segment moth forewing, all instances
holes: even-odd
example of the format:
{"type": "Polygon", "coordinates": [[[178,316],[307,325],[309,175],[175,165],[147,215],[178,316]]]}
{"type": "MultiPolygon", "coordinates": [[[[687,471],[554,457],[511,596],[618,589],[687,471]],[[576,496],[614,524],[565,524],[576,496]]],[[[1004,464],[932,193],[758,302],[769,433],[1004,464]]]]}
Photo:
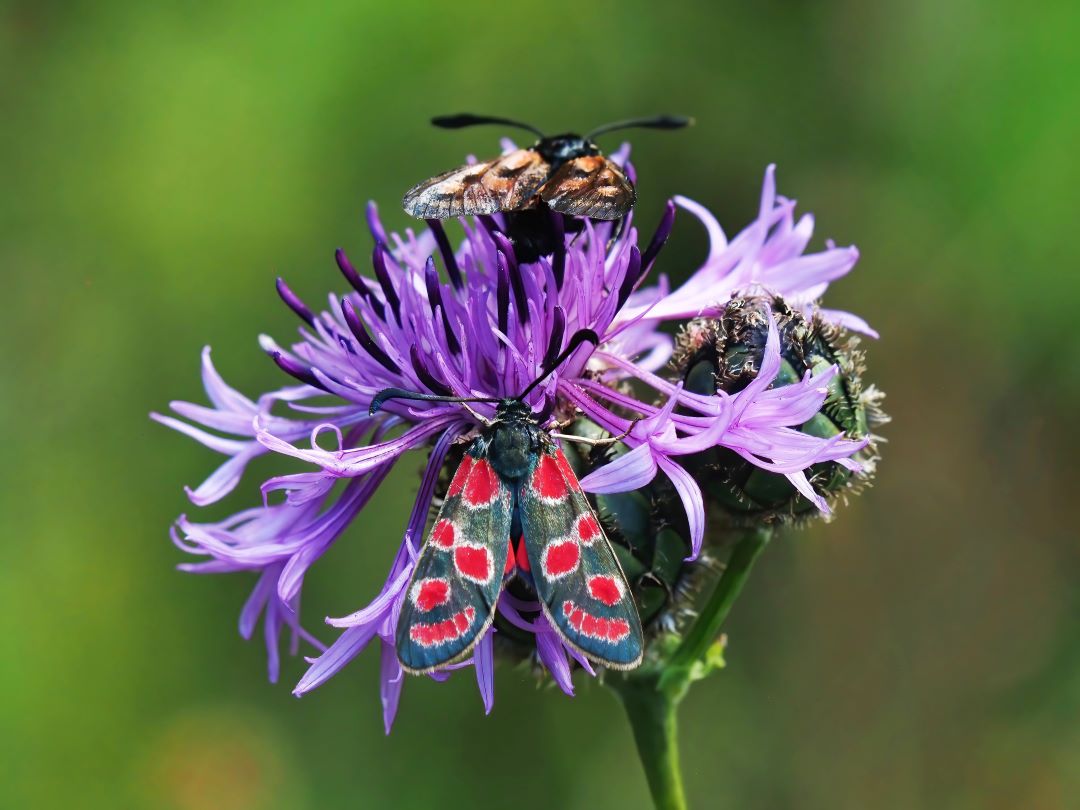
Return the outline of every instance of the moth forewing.
{"type": "Polygon", "coordinates": [[[475,440],[466,452],[450,484],[446,497],[422,548],[403,601],[396,632],[396,649],[401,666],[415,675],[430,672],[464,659],[493,621],[496,603],[503,586],[503,571],[506,564],[514,495],[512,488],[495,471],[486,457],[482,440],[475,440]]]}
{"type": "Polygon", "coordinates": [[[536,589],[546,616],[554,629],[568,645],[595,661],[611,668],[630,669],[639,665],[644,651],[640,620],[629,585],[600,524],[565,457],[554,444],[548,444],[536,457],[529,475],[519,484],[518,502],[524,540],[536,589]]]}

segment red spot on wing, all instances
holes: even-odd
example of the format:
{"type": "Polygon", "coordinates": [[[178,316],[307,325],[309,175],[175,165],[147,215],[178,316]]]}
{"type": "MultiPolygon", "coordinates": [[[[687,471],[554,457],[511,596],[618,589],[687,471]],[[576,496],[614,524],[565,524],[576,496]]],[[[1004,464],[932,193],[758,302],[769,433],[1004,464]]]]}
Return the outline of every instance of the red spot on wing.
{"type": "Polygon", "coordinates": [[[607,637],[609,641],[616,642],[621,641],[630,635],[630,625],[626,620],[620,619],[611,619],[607,621],[607,637]]]}
{"type": "Polygon", "coordinates": [[[551,542],[545,548],[542,554],[541,567],[544,575],[550,578],[557,578],[565,575],[576,569],[580,559],[580,550],[576,539],[565,539],[551,542]]]}
{"type": "Polygon", "coordinates": [[[463,458],[453,479],[447,492],[447,497],[453,497],[461,493],[468,479],[474,461],[473,457],[466,453],[463,458]]]}
{"type": "Polygon", "coordinates": [[[431,537],[431,542],[444,549],[448,549],[453,546],[455,538],[455,528],[452,522],[447,519],[441,519],[435,525],[432,530],[431,537]]]}
{"type": "Polygon", "coordinates": [[[576,492],[580,492],[581,488],[576,475],[573,470],[561,449],[556,450],[556,462],[569,488],[576,492]]]}
{"type": "Polygon", "coordinates": [[[556,457],[545,454],[541,454],[531,479],[531,489],[541,498],[547,500],[560,500],[566,497],[569,491],[564,476],[556,457]]]}
{"type": "Polygon", "coordinates": [[[601,532],[599,524],[595,517],[591,514],[585,514],[578,518],[576,529],[580,541],[586,545],[591,545],[594,540],[599,536],[601,532]]]}
{"type": "Polygon", "coordinates": [[[468,606],[445,620],[432,623],[417,623],[410,627],[409,634],[412,641],[423,647],[430,647],[453,641],[463,636],[475,619],[476,613],[474,607],[468,606]]]}
{"type": "Polygon", "coordinates": [[[500,488],[500,483],[498,475],[486,459],[476,459],[473,464],[464,488],[464,499],[467,505],[476,508],[488,505],[496,501],[500,488]]]}
{"type": "Polygon", "coordinates": [[[576,605],[568,599],[563,605],[563,612],[572,628],[585,636],[614,643],[621,641],[630,635],[629,621],[618,618],[609,618],[592,615],[576,605]]]}
{"type": "Polygon", "coordinates": [[[411,597],[413,602],[419,610],[426,612],[447,603],[450,597],[450,584],[447,580],[439,578],[427,578],[416,582],[412,588],[411,597]]]}
{"type": "MultiPolygon", "coordinates": [[[[468,627],[471,622],[471,615],[467,615],[466,611],[462,611],[455,614],[452,619],[455,629],[460,636],[468,627]]],[[[473,613],[472,608],[468,609],[469,614],[473,613]]]]}
{"type": "Polygon", "coordinates": [[[476,544],[461,543],[454,548],[454,563],[457,570],[463,577],[479,584],[486,584],[492,578],[492,558],[488,548],[482,545],[476,544]]]}
{"type": "Polygon", "coordinates": [[[605,605],[612,606],[618,603],[623,597],[624,593],[622,585],[615,577],[607,575],[594,575],[588,579],[588,586],[589,592],[592,597],[605,605]]]}

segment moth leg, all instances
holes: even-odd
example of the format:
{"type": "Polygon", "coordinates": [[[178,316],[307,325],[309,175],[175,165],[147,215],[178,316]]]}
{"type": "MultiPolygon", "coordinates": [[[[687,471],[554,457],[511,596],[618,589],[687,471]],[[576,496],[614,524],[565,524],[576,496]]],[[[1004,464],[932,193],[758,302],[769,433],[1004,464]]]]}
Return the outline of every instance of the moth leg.
{"type": "Polygon", "coordinates": [[[460,403],[475,419],[486,427],[489,427],[495,423],[482,415],[468,405],[468,403],[460,403]]]}
{"type": "Polygon", "coordinates": [[[630,424],[627,429],[617,436],[609,437],[605,439],[591,439],[570,434],[554,433],[549,434],[554,438],[583,444],[591,447],[604,446],[620,442],[628,436],[634,427],[640,420],[635,418],[630,424]]]}

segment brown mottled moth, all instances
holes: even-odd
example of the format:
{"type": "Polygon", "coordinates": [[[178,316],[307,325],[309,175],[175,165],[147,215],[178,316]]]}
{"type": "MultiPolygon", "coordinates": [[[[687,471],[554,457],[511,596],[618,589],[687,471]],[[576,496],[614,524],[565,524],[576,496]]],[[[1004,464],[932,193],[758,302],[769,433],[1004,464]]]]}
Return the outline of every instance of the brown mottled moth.
{"type": "Polygon", "coordinates": [[[675,129],[692,124],[692,119],[676,116],[664,116],[613,123],[596,129],[584,136],[568,133],[549,137],[530,125],[497,117],[461,114],[432,118],[434,126],[453,129],[482,124],[498,124],[529,130],[540,137],[531,147],[517,149],[494,159],[463,166],[430,178],[409,190],[403,198],[403,208],[408,214],[421,219],[441,219],[533,209],[542,202],[553,211],[571,216],[607,220],[620,219],[633,207],[636,197],[634,185],[620,167],[603,155],[592,139],[601,134],[632,127],[675,129]]]}

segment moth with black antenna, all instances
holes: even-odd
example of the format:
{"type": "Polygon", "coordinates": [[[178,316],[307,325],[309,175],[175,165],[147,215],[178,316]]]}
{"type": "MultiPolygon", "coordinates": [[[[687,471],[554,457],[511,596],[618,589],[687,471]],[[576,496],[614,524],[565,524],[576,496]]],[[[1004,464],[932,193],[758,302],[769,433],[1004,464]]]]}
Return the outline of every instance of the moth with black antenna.
{"type": "Polygon", "coordinates": [[[603,134],[628,128],[677,129],[693,124],[692,118],[665,115],[617,122],[598,127],[584,136],[568,133],[551,136],[528,124],[501,117],[458,114],[433,118],[431,123],[440,128],[455,129],[478,125],[501,125],[527,130],[540,137],[531,147],[514,150],[497,158],[460,167],[431,178],[410,189],[403,198],[403,209],[412,216],[428,220],[531,210],[544,205],[553,211],[570,216],[613,221],[625,216],[636,202],[634,185],[620,167],[604,156],[592,139],[603,134]]]}
{"type": "Polygon", "coordinates": [[[378,392],[369,409],[373,415],[390,399],[436,402],[497,403],[494,420],[486,420],[467,448],[416,563],[396,627],[396,651],[404,670],[420,674],[446,667],[467,657],[493,621],[503,588],[516,577],[533,590],[546,620],[565,644],[601,665],[624,670],[639,665],[643,648],[640,618],[626,578],[570,465],[549,432],[541,426],[525,398],[586,342],[596,344],[599,338],[590,329],[576,331],[564,350],[515,398],[441,396],[391,388],[378,392]]]}

